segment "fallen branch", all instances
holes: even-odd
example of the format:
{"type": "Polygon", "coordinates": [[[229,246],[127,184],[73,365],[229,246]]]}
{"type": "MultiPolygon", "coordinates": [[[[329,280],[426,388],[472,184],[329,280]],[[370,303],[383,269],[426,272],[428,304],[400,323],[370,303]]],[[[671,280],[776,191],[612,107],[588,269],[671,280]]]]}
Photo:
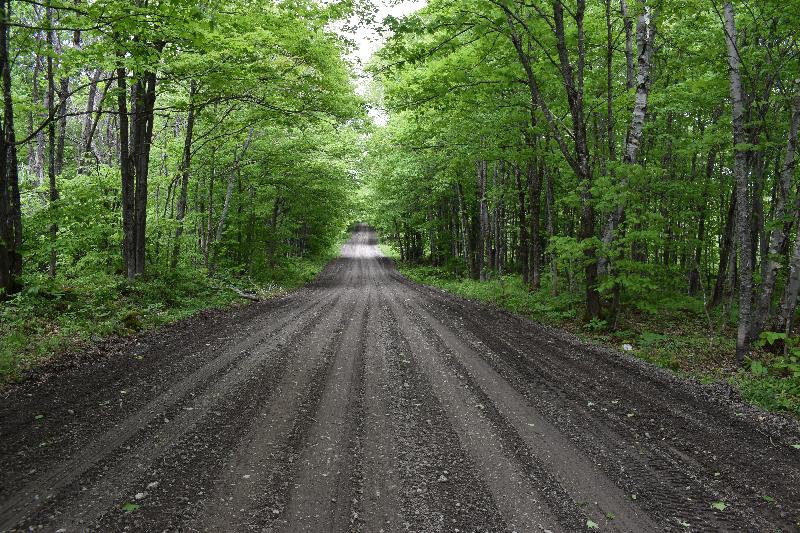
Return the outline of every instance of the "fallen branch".
{"type": "Polygon", "coordinates": [[[230,289],[242,298],[247,299],[254,301],[261,301],[261,298],[257,294],[244,291],[234,286],[230,286],[230,289]]]}

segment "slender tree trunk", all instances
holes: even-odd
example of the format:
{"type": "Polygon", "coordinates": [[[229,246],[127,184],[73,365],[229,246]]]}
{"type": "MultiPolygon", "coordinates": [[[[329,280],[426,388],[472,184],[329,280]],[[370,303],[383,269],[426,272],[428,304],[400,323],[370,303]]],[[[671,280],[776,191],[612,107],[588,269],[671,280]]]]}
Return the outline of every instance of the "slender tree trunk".
{"type": "Polygon", "coordinates": [[[536,159],[529,161],[528,170],[528,179],[530,203],[530,240],[531,244],[530,271],[530,288],[533,290],[539,289],[541,285],[541,249],[540,226],[540,209],[542,177],[542,171],[537,165],[536,159]]]}
{"type": "Polygon", "coordinates": [[[518,257],[519,269],[522,275],[524,285],[527,286],[529,281],[528,261],[529,263],[528,252],[529,241],[528,232],[526,207],[525,203],[526,187],[523,186],[521,179],[521,171],[519,165],[515,165],[514,173],[518,196],[519,239],[518,257]]]}
{"type": "Polygon", "coordinates": [[[3,106],[2,135],[0,141],[0,300],[19,291],[21,287],[22,261],[20,250],[22,243],[22,225],[15,129],[9,54],[8,48],[11,16],[10,1],[0,0],[0,70],[2,74],[3,106]]]}
{"type": "MultiPolygon", "coordinates": [[[[785,224],[776,224],[770,233],[766,264],[763,270],[762,281],[758,292],[760,295],[753,318],[749,338],[754,340],[760,334],[769,316],[772,303],[777,274],[781,266],[780,252],[784,247],[788,237],[785,224]]],[[[792,102],[787,146],[780,175],[780,188],[775,209],[774,220],[779,221],[783,220],[787,213],[787,202],[791,194],[792,180],[795,169],[795,157],[798,139],[798,130],[800,126],[800,95],[796,95],[792,102]]]]}
{"type": "Polygon", "coordinates": [[[463,190],[461,183],[457,182],[455,186],[456,190],[460,220],[462,244],[462,252],[465,263],[470,271],[472,271],[472,265],[474,264],[472,251],[470,247],[471,243],[469,217],[465,206],[463,190]]]}
{"type": "Polygon", "coordinates": [[[613,28],[611,16],[611,0],[605,0],[606,36],[606,137],[609,161],[615,161],[616,157],[616,144],[614,132],[613,97],[613,59],[614,45],[613,28]]]}
{"type": "Polygon", "coordinates": [[[459,257],[459,240],[460,230],[458,212],[457,201],[451,197],[448,202],[450,210],[450,231],[451,257],[456,261],[459,257]]]}
{"type": "Polygon", "coordinates": [[[798,195],[795,205],[794,216],[797,228],[797,234],[791,256],[789,262],[789,273],[781,303],[780,310],[775,325],[776,330],[785,332],[787,337],[791,334],[793,325],[793,319],[797,304],[800,287],[800,195],[798,195]]]}
{"type": "Polygon", "coordinates": [[[136,275],[144,275],[145,271],[147,207],[149,166],[150,153],[153,131],[156,77],[155,72],[148,72],[138,84],[136,95],[136,116],[134,144],[133,148],[135,169],[135,253],[136,275]]]}
{"type": "Polygon", "coordinates": [[[276,196],[273,206],[272,213],[270,219],[270,238],[267,250],[267,262],[270,267],[275,267],[275,256],[278,240],[278,231],[277,233],[278,222],[281,211],[283,200],[280,196],[276,196]]]}
{"type": "MultiPolygon", "coordinates": [[[[58,136],[55,160],[55,167],[56,175],[61,175],[63,168],[65,152],[65,146],[67,123],[67,114],[69,98],[69,76],[63,75],[59,81],[59,105],[60,115],[58,123],[58,136]]],[[[73,46],[77,49],[80,45],[81,34],[80,30],[73,30],[73,46]]],[[[56,51],[60,56],[62,52],[60,45],[60,41],[56,39],[56,51]]]]}
{"type": "Polygon", "coordinates": [[[477,264],[480,281],[485,281],[487,277],[486,272],[487,267],[486,260],[490,250],[489,223],[488,207],[486,193],[487,164],[485,160],[478,160],[477,165],[478,197],[479,203],[479,233],[477,255],[477,264]]]}
{"type": "MultiPolygon", "coordinates": [[[[118,96],[118,124],[119,134],[122,207],[123,239],[122,249],[123,259],[123,269],[130,283],[135,280],[136,272],[135,241],[135,178],[129,150],[129,118],[127,106],[127,75],[125,67],[118,67],[117,72],[118,96]]],[[[122,52],[119,52],[119,62],[123,60],[122,52]]]]}
{"type": "Polygon", "coordinates": [[[634,87],[634,63],[633,40],[632,21],[629,12],[626,0],[620,0],[620,11],[623,21],[625,36],[626,77],[626,88],[629,90],[634,87]]]}
{"type": "Polygon", "coordinates": [[[718,273],[710,304],[712,308],[722,303],[724,296],[729,263],[731,254],[735,255],[734,244],[735,239],[736,207],[736,186],[734,185],[728,207],[725,225],[722,236],[722,241],[720,251],[718,273]]]}
{"type": "Polygon", "coordinates": [[[190,83],[189,100],[189,104],[182,159],[180,170],[181,185],[176,214],[177,224],[175,232],[175,238],[171,260],[171,268],[176,268],[179,260],[180,248],[180,241],[184,228],[184,221],[186,213],[188,197],[188,187],[191,171],[191,164],[193,133],[195,118],[195,108],[194,101],[197,90],[197,84],[193,79],[190,83]]]}
{"type": "MultiPolygon", "coordinates": [[[[241,160],[245,155],[251,142],[253,134],[253,128],[251,127],[241,152],[235,155],[233,165],[229,175],[227,187],[222,210],[214,238],[214,249],[217,245],[222,239],[223,233],[229,209],[237,174],[241,160]]],[[[216,249],[212,250],[212,259],[209,268],[209,273],[213,274],[216,269],[216,249]]]]}
{"type": "MultiPolygon", "coordinates": [[[[632,165],[636,163],[643,135],[643,128],[647,112],[648,100],[651,85],[650,74],[655,35],[654,17],[650,5],[645,5],[644,10],[637,23],[637,41],[639,49],[637,64],[638,68],[635,85],[636,89],[635,102],[627,135],[625,141],[623,157],[623,164],[632,165]]],[[[625,212],[625,205],[620,203],[612,213],[603,230],[602,239],[606,248],[610,248],[616,232],[624,220],[625,212]]],[[[607,269],[607,260],[602,256],[599,261],[599,271],[603,274],[607,269]]],[[[620,186],[626,189],[628,182],[627,177],[623,177],[620,186]]]]}
{"type": "Polygon", "coordinates": [[[437,265],[438,263],[438,253],[435,228],[435,219],[433,215],[432,207],[428,204],[426,213],[428,225],[428,231],[429,251],[432,264],[437,265]]]}
{"type": "MultiPolygon", "coordinates": [[[[32,163],[30,170],[33,177],[33,187],[38,188],[44,183],[45,153],[45,134],[42,129],[35,134],[35,146],[31,148],[32,156],[30,159],[32,163]]],[[[42,67],[42,60],[40,51],[41,43],[40,35],[37,31],[36,35],[37,47],[36,56],[34,60],[34,67],[32,85],[32,103],[34,108],[38,108],[43,100],[41,95],[40,78],[42,67]]],[[[31,129],[33,132],[33,113],[31,113],[31,129]]],[[[39,118],[42,119],[41,112],[39,118]]]]}
{"type": "Polygon", "coordinates": [[[736,230],[739,249],[739,315],[737,335],[736,360],[741,366],[748,350],[752,316],[752,292],[753,288],[751,254],[749,185],[748,164],[748,151],[742,147],[746,142],[743,86],[740,71],[741,65],[736,43],[736,28],[732,3],[728,2],[724,5],[724,25],[730,76],[730,91],[732,103],[733,131],[733,139],[735,147],[735,166],[734,170],[737,199],[737,219],[736,230]]]}
{"type": "MultiPolygon", "coordinates": [[[[53,11],[48,2],[46,13],[47,39],[49,51],[47,58],[47,85],[46,104],[50,120],[48,124],[48,170],[49,192],[49,209],[51,221],[49,227],[50,253],[48,274],[50,278],[55,278],[56,272],[57,252],[56,248],[57,228],[55,221],[55,210],[58,194],[56,181],[57,167],[56,140],[55,129],[56,123],[53,119],[55,112],[55,85],[53,65],[53,52],[55,48],[55,32],[53,28],[53,11]]],[[[60,114],[64,114],[63,108],[60,114]]]]}
{"type": "Polygon", "coordinates": [[[77,168],[78,175],[85,173],[85,160],[87,155],[91,153],[92,139],[96,130],[100,115],[100,106],[102,106],[102,101],[111,83],[106,83],[97,113],[95,113],[95,108],[99,81],[102,74],[102,69],[96,69],[91,76],[90,80],[84,117],[78,149],[77,168]]]}
{"type": "MultiPolygon", "coordinates": [[[[554,189],[554,181],[553,172],[551,171],[546,173],[546,195],[547,223],[548,247],[551,243],[555,234],[554,189]]],[[[558,284],[558,273],[557,256],[555,252],[550,252],[550,271],[551,275],[550,286],[550,295],[557,296],[559,291],[558,284]]]]}

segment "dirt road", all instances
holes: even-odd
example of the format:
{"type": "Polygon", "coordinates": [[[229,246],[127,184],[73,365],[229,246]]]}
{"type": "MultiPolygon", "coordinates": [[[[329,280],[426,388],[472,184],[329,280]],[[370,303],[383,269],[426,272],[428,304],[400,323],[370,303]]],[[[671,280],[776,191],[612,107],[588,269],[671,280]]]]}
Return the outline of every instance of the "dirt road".
{"type": "Polygon", "coordinates": [[[362,227],[315,283],[286,297],[225,312],[208,313],[154,333],[37,382],[7,390],[0,406],[0,530],[92,531],[590,531],[727,530],[798,531],[800,518],[800,455],[798,426],[728,400],[728,392],[688,383],[626,356],[580,343],[569,335],[406,281],[377,250],[374,234],[362,227]]]}

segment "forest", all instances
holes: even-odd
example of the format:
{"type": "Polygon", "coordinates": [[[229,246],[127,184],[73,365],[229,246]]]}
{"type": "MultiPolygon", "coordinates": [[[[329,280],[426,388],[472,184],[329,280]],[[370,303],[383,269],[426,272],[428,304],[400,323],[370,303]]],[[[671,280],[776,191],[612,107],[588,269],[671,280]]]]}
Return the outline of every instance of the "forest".
{"type": "Polygon", "coordinates": [[[366,119],[364,100],[356,95],[351,67],[344,57],[349,44],[329,27],[352,17],[358,8],[350,2],[277,2],[101,1],[3,1],[0,27],[3,95],[0,224],[0,292],[3,296],[0,358],[3,375],[14,375],[30,361],[77,340],[99,338],[170,320],[235,297],[227,285],[248,293],[277,284],[288,287],[309,281],[332,252],[348,222],[350,200],[356,186],[352,170],[366,119]]]}
{"type": "Polygon", "coordinates": [[[593,532],[800,531],[800,0],[0,0],[0,531],[593,532]]]}
{"type": "Polygon", "coordinates": [[[800,376],[793,325],[800,284],[800,200],[796,156],[800,121],[799,2],[740,2],[612,0],[601,2],[523,2],[499,0],[468,2],[433,1],[409,18],[388,21],[394,33],[369,66],[375,76],[374,96],[388,112],[387,125],[371,137],[366,161],[367,205],[387,241],[391,242],[400,260],[428,266],[408,270],[408,276],[562,323],[571,322],[605,340],[626,341],[639,335],[643,345],[678,337],[690,322],[725,355],[715,365],[752,365],[756,373],[768,373],[766,365],[749,357],[754,347],[765,347],[780,355],[773,361],[782,376],[800,376]]]}
{"type": "Polygon", "coordinates": [[[158,1],[4,0],[0,33],[3,95],[0,206],[0,374],[13,380],[57,352],[168,322],[239,299],[277,294],[310,281],[336,253],[349,224],[360,219],[374,225],[405,275],[584,334],[676,370],[743,369],[770,382],[752,393],[791,411],[800,405],[800,341],[793,331],[800,285],[800,203],[796,157],[800,119],[800,62],[797,39],[800,2],[730,2],[629,0],[525,2],[511,0],[431,1],[411,15],[374,20],[377,6],[369,1],[158,1]],[[351,37],[370,24],[382,27],[383,43],[366,66],[368,83],[350,55],[358,45],[351,37]]]}

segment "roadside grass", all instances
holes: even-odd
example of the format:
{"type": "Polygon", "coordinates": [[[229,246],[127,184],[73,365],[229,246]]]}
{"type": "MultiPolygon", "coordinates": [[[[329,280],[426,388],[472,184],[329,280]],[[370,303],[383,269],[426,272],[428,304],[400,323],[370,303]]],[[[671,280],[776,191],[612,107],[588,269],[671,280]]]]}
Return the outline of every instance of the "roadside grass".
{"type": "Polygon", "coordinates": [[[43,363],[84,348],[107,337],[128,335],[178,321],[205,309],[224,308],[245,303],[230,287],[257,293],[262,298],[276,297],[310,282],[338,252],[338,244],[327,253],[313,258],[288,258],[266,275],[255,281],[229,272],[220,272],[210,279],[203,270],[187,268],[157,272],[130,284],[119,275],[103,272],[88,274],[78,277],[49,279],[45,274],[28,275],[25,280],[26,290],[0,305],[0,385],[21,380],[27,373],[43,363]]]}
{"type": "Polygon", "coordinates": [[[679,295],[652,295],[646,305],[637,306],[625,305],[615,329],[611,330],[603,320],[583,324],[581,317],[583,306],[582,294],[565,292],[552,297],[544,279],[542,289],[530,293],[518,275],[509,275],[480,282],[455,274],[452,269],[401,263],[392,248],[381,245],[384,254],[394,259],[402,275],[418,283],[434,286],[465,298],[485,302],[542,323],[570,331],[587,341],[599,343],[623,351],[684,376],[693,378],[705,383],[726,382],[738,390],[744,400],[774,412],[784,412],[800,418],[800,351],[796,347],[794,356],[777,355],[761,347],[754,350],[752,359],[741,369],[736,368],[733,359],[735,348],[735,317],[724,317],[718,309],[711,316],[711,330],[700,299],[679,295]]]}

